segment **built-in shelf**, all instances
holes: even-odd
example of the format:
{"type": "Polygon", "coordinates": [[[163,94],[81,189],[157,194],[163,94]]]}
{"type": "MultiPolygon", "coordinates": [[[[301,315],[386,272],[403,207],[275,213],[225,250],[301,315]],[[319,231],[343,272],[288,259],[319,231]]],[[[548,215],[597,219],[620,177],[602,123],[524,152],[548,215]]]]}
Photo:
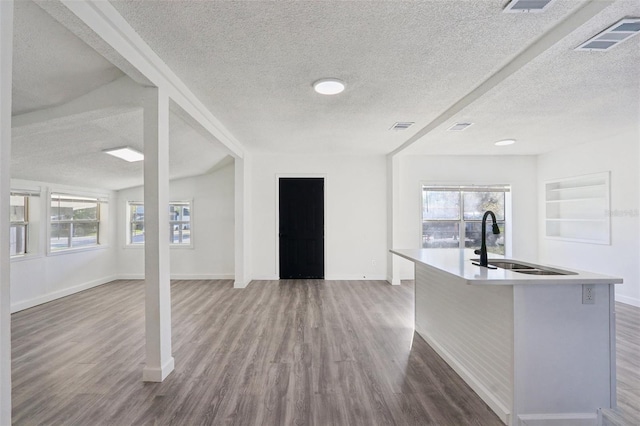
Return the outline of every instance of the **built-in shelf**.
{"type": "Polygon", "coordinates": [[[545,233],[548,238],[580,242],[600,244],[610,244],[609,172],[593,174],[550,181],[545,183],[545,233]]]}

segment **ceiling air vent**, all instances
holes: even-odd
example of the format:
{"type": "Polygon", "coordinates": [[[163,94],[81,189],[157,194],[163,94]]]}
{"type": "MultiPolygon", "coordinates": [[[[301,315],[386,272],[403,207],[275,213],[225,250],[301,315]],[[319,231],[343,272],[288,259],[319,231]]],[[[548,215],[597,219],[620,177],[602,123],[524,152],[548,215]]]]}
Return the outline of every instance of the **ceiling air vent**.
{"type": "Polygon", "coordinates": [[[457,123],[455,124],[447,130],[454,131],[462,131],[466,129],[474,123],[470,123],[466,122],[464,123],[457,123]]]}
{"type": "Polygon", "coordinates": [[[574,49],[578,51],[606,51],[627,40],[640,32],[640,18],[627,18],[619,21],[590,39],[589,39],[574,49]]]}
{"type": "Polygon", "coordinates": [[[412,126],[415,123],[413,122],[395,122],[389,130],[397,130],[395,131],[405,130],[412,126]]]}
{"type": "Polygon", "coordinates": [[[525,12],[538,13],[543,11],[548,5],[555,0],[511,0],[506,6],[502,12],[509,13],[518,13],[525,12]]]}

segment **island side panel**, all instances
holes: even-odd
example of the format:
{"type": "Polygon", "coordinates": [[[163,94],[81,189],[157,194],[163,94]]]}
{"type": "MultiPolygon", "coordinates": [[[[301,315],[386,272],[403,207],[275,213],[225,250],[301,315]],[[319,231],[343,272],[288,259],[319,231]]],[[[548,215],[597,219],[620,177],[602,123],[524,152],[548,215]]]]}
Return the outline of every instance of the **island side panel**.
{"type": "Polygon", "coordinates": [[[429,266],[415,263],[415,329],[439,354],[472,388],[506,424],[510,423],[513,395],[513,286],[468,286],[462,279],[429,266]]]}
{"type": "Polygon", "coordinates": [[[612,396],[612,388],[615,393],[615,348],[611,333],[615,333],[610,284],[595,285],[595,304],[582,304],[582,284],[556,286],[542,284],[514,286],[515,340],[515,374],[514,378],[515,396],[514,415],[525,425],[539,425],[596,424],[598,408],[609,408],[616,400],[612,396]]]}

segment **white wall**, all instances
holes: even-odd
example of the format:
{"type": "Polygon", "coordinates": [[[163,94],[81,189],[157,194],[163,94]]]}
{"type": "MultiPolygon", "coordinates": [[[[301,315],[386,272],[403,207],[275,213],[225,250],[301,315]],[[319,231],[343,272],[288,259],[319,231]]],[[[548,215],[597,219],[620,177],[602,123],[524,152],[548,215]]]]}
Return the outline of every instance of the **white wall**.
{"type": "Polygon", "coordinates": [[[386,162],[384,156],[278,155],[254,155],[252,170],[252,203],[253,279],[277,279],[279,275],[276,252],[277,236],[276,221],[276,195],[277,175],[303,176],[316,175],[325,177],[325,279],[386,279],[386,162]]]}
{"type": "MultiPolygon", "coordinates": [[[[397,230],[399,244],[398,248],[420,248],[421,228],[421,184],[465,184],[507,184],[511,185],[512,209],[512,239],[511,256],[523,260],[535,261],[537,256],[538,231],[537,208],[536,158],[532,156],[410,156],[401,156],[400,165],[400,218],[401,228],[397,230]]],[[[413,263],[403,259],[401,263],[401,279],[413,279],[413,263]]]]}
{"type": "MultiPolygon", "coordinates": [[[[232,163],[212,173],[195,177],[170,181],[170,201],[192,201],[192,247],[171,247],[170,271],[172,279],[229,279],[234,277],[234,168],[232,163]]],[[[117,195],[117,221],[118,225],[117,246],[118,274],[120,278],[139,279],[144,278],[144,246],[127,246],[126,226],[127,222],[126,210],[128,201],[143,201],[143,186],[119,191],[117,195]]]]}
{"type": "Polygon", "coordinates": [[[41,196],[32,200],[29,213],[30,223],[29,254],[11,259],[11,306],[12,312],[24,309],[111,281],[116,278],[116,268],[115,233],[116,229],[115,212],[115,193],[105,190],[71,187],[45,183],[19,180],[12,180],[12,189],[36,189],[41,191],[41,196]],[[46,250],[48,243],[47,214],[47,191],[84,195],[108,196],[108,204],[102,208],[101,237],[102,244],[99,248],[82,249],[78,251],[61,252],[47,255],[46,250]]]}
{"type": "Polygon", "coordinates": [[[633,133],[621,135],[614,139],[557,151],[540,156],[538,160],[540,238],[539,245],[539,257],[542,262],[622,277],[625,283],[616,286],[616,300],[635,305],[640,306],[639,248],[640,224],[639,211],[638,135],[633,133]],[[611,245],[604,245],[561,241],[544,238],[544,181],[593,173],[611,171],[610,194],[611,211],[619,213],[611,216],[611,245]]]}

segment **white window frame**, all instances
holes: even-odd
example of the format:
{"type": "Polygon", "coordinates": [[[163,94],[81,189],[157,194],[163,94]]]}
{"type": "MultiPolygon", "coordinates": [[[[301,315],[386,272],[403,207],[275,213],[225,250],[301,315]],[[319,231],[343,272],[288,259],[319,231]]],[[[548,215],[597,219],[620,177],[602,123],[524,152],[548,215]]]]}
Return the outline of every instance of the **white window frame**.
{"type": "Polygon", "coordinates": [[[10,196],[13,197],[23,197],[24,201],[24,217],[22,221],[10,221],[10,229],[21,227],[19,228],[24,228],[24,235],[23,240],[24,251],[11,255],[11,258],[16,258],[26,256],[30,252],[29,233],[30,232],[29,225],[29,194],[11,191],[10,196]]]}
{"type": "Polygon", "coordinates": [[[419,247],[424,248],[423,244],[424,240],[423,229],[424,222],[455,222],[459,223],[459,241],[457,249],[465,249],[465,247],[460,245],[460,241],[465,241],[466,223],[474,223],[481,222],[481,219],[464,219],[464,213],[463,192],[470,192],[505,192],[504,220],[497,220],[498,224],[504,224],[505,233],[504,238],[504,246],[505,256],[510,256],[512,251],[512,238],[511,195],[511,184],[480,184],[476,185],[462,184],[448,184],[425,182],[420,182],[420,198],[419,206],[420,210],[419,217],[420,222],[419,229],[419,247]],[[425,189],[432,188],[435,190],[442,190],[459,191],[460,201],[460,215],[459,219],[438,219],[424,220],[423,213],[423,193],[425,189]]]}
{"type": "Polygon", "coordinates": [[[107,198],[93,194],[87,194],[63,191],[49,191],[47,198],[47,242],[46,246],[48,255],[58,255],[72,252],[85,251],[105,248],[108,246],[103,242],[103,237],[105,232],[104,225],[101,218],[101,211],[104,205],[108,203],[107,198]],[[78,220],[64,220],[60,221],[51,219],[53,196],[61,196],[80,201],[95,202],[97,206],[96,219],[78,220]],[[73,226],[77,223],[97,223],[97,227],[96,244],[73,247],[73,226]],[[59,223],[70,223],[68,248],[60,248],[54,249],[51,245],[51,237],[53,230],[53,225],[59,223]]]}
{"type": "MultiPolygon", "coordinates": [[[[174,201],[169,201],[169,212],[171,205],[186,205],[188,206],[190,221],[176,221],[170,220],[166,223],[173,229],[174,226],[179,226],[186,223],[189,227],[190,234],[188,243],[176,243],[170,242],[170,247],[178,249],[192,249],[194,246],[194,215],[193,210],[194,204],[193,200],[179,200],[174,201]]],[[[131,206],[135,205],[144,206],[144,201],[128,200],[125,203],[126,230],[125,228],[125,248],[144,248],[145,244],[144,242],[136,243],[131,242],[131,229],[134,223],[142,223],[144,228],[144,220],[140,221],[132,221],[131,214],[131,206]]]]}

